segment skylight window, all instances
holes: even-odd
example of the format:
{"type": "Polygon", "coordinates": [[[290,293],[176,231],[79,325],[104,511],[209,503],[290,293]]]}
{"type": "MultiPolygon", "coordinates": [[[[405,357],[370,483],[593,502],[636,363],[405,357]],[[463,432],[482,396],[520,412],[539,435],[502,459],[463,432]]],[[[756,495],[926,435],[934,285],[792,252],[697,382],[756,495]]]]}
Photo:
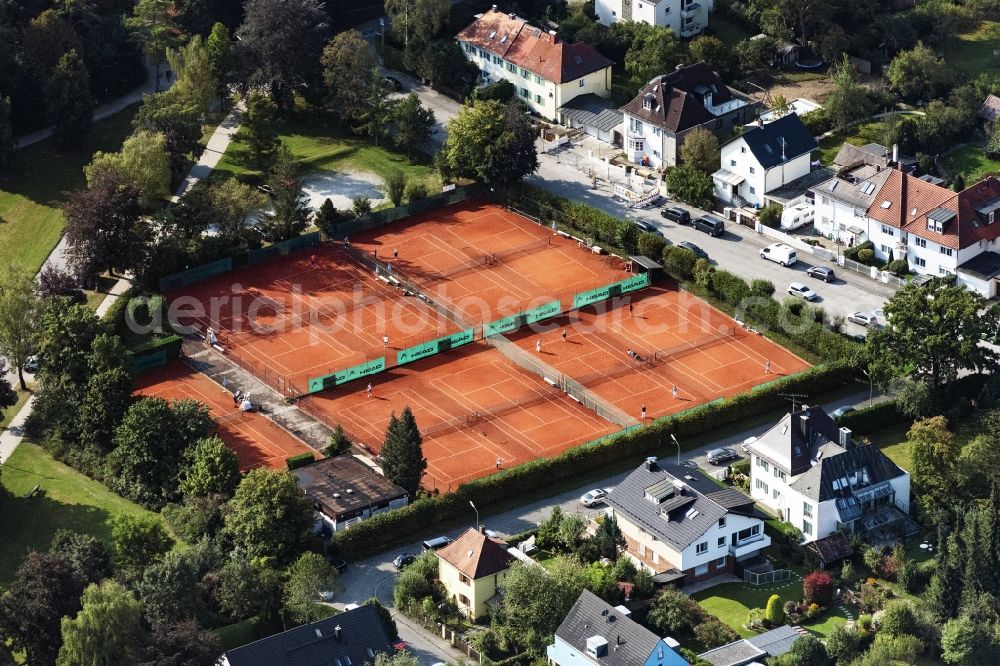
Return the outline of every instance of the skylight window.
{"type": "Polygon", "coordinates": [[[494,39],[496,35],[496,31],[494,30],[495,31],[491,31],[488,36],[488,39],[492,40],[494,39]]]}
{"type": "Polygon", "coordinates": [[[886,200],[882,202],[881,207],[881,208],[885,209],[889,209],[891,206],[891,201],[886,200]]]}
{"type": "Polygon", "coordinates": [[[692,519],[699,515],[699,511],[693,508],[691,508],[686,512],[685,517],[688,519],[692,519]]]}

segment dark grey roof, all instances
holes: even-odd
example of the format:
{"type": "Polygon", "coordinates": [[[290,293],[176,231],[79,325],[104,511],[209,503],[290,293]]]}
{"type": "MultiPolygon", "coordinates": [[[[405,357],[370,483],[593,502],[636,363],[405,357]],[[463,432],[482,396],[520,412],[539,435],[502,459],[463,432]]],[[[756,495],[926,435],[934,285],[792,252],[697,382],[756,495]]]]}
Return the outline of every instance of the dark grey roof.
{"type": "Polygon", "coordinates": [[[808,633],[800,627],[785,625],[746,639],[741,639],[708,651],[697,656],[715,666],[742,666],[761,658],[778,656],[789,651],[796,640],[808,633]]]}
{"type": "Polygon", "coordinates": [[[650,469],[644,464],[634,471],[611,492],[606,501],[615,511],[678,550],[682,550],[701,537],[728,512],[726,506],[749,506],[753,502],[748,498],[743,502],[738,501],[735,495],[725,491],[697,470],[659,461],[650,469]],[[659,504],[646,498],[646,489],[664,481],[672,486],[675,480],[684,485],[681,491],[664,496],[659,504]]]}
{"type": "Polygon", "coordinates": [[[294,470],[299,486],[311,501],[326,515],[337,520],[354,515],[373,506],[378,507],[391,501],[406,498],[409,494],[403,489],[376,472],[372,468],[349,455],[340,455],[319,460],[304,467],[294,470]]]}
{"type": "Polygon", "coordinates": [[[594,127],[601,131],[609,131],[622,124],[623,120],[623,113],[608,100],[591,93],[578,95],[558,109],[561,112],[581,125],[594,127]]]}
{"type": "Polygon", "coordinates": [[[863,165],[878,166],[885,169],[890,161],[890,155],[888,149],[877,144],[869,144],[863,147],[858,146],[845,142],[832,162],[839,167],[852,167],[863,165]]]}
{"type": "Polygon", "coordinates": [[[857,447],[828,456],[824,455],[818,462],[792,482],[790,486],[805,496],[819,502],[843,498],[854,497],[868,489],[906,474],[877,447],[872,445],[857,446],[857,447]],[[834,481],[841,479],[849,479],[855,474],[865,470],[867,478],[845,488],[834,488],[834,481]]]}
{"type": "Polygon", "coordinates": [[[820,539],[817,539],[806,544],[805,548],[817,556],[820,561],[825,567],[842,559],[852,556],[855,551],[846,537],[842,532],[832,532],[834,533],[820,539]]]}
{"type": "Polygon", "coordinates": [[[958,271],[968,274],[981,279],[989,280],[1000,275],[1000,254],[992,251],[987,251],[975,256],[957,267],[958,271]]]}
{"type": "Polygon", "coordinates": [[[790,113],[772,122],[746,131],[741,137],[764,169],[769,169],[816,149],[819,145],[796,113],[790,113]]]}
{"type": "Polygon", "coordinates": [[[374,663],[374,656],[380,652],[391,652],[389,639],[373,605],[364,605],[329,618],[295,628],[228,651],[223,655],[231,666],[358,666],[374,663]],[[341,630],[337,638],[337,626],[341,630]]]}
{"type": "Polygon", "coordinates": [[[826,196],[859,208],[867,210],[874,202],[879,192],[893,170],[879,166],[861,165],[837,177],[832,178],[813,187],[812,191],[817,195],[826,196]]]}
{"type": "Polygon", "coordinates": [[[766,192],[766,198],[780,203],[784,206],[791,205],[811,189],[835,176],[835,170],[827,167],[814,168],[808,173],[773,190],[766,192]]]}
{"type": "Polygon", "coordinates": [[[776,657],[789,651],[794,643],[799,638],[809,633],[801,627],[785,625],[752,637],[748,638],[747,642],[764,651],[771,657],[776,657]]]}
{"type": "Polygon", "coordinates": [[[751,446],[754,451],[791,475],[796,476],[809,470],[821,447],[824,456],[839,452],[825,446],[831,443],[836,444],[839,440],[839,427],[820,405],[804,408],[792,414],[787,414],[774,426],[755,441],[751,446]]]}
{"type": "Polygon", "coordinates": [[[661,642],[658,636],[633,620],[588,590],[584,590],[554,634],[582,654],[587,654],[587,640],[594,637],[601,637],[607,641],[605,654],[601,657],[587,656],[589,661],[606,666],[632,666],[645,663],[655,650],[662,650],[662,658],[657,654],[657,663],[663,666],[684,666],[687,662],[678,654],[661,642]]]}

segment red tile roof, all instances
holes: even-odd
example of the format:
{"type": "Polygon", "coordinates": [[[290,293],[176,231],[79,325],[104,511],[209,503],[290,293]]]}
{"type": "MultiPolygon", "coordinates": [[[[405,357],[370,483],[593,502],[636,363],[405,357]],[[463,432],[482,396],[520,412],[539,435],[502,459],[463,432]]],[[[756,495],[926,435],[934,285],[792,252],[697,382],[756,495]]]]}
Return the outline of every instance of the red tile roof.
{"type": "Polygon", "coordinates": [[[514,558],[507,551],[505,546],[475,529],[470,528],[449,545],[436,551],[437,556],[454,567],[460,572],[475,580],[503,571],[509,568],[514,558]]]}
{"type": "Polygon", "coordinates": [[[495,10],[489,10],[460,32],[455,39],[461,42],[466,42],[497,55],[549,81],[564,83],[578,79],[586,75],[613,66],[613,62],[585,43],[567,44],[554,35],[535,27],[513,14],[508,14],[495,10]]]}

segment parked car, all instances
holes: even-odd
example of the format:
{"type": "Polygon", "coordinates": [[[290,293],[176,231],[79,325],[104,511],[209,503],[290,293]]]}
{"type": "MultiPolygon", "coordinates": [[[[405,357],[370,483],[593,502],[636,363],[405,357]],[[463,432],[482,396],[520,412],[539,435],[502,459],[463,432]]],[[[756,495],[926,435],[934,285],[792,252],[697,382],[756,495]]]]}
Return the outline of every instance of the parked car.
{"type": "Polygon", "coordinates": [[[741,443],[740,448],[744,453],[749,453],[750,447],[753,443],[757,441],[758,437],[752,436],[747,438],[741,443]]]}
{"type": "Polygon", "coordinates": [[[711,215],[706,214],[696,219],[693,224],[695,228],[714,237],[722,236],[725,232],[725,226],[723,220],[711,215]]]}
{"type": "Polygon", "coordinates": [[[693,252],[697,257],[701,258],[708,259],[708,254],[702,249],[698,246],[690,242],[685,241],[678,243],[678,246],[689,250],[693,252]]]}
{"type": "Polygon", "coordinates": [[[634,220],[633,222],[641,231],[658,235],[663,237],[662,231],[654,225],[648,222],[641,220],[634,220]]]}
{"type": "Polygon", "coordinates": [[[402,83],[398,79],[388,76],[383,77],[383,79],[386,84],[393,90],[397,92],[402,91],[403,87],[402,83]]]}
{"type": "Polygon", "coordinates": [[[822,280],[827,283],[832,282],[835,278],[835,272],[830,268],[818,266],[812,266],[806,271],[808,276],[822,280]]]}
{"type": "Polygon", "coordinates": [[[809,301],[815,300],[818,296],[813,290],[803,283],[795,282],[791,282],[787,290],[789,294],[803,299],[809,301]]]}
{"type": "Polygon", "coordinates": [[[691,223],[691,217],[688,211],[677,207],[663,208],[660,212],[661,217],[666,219],[683,225],[691,223]]]}
{"type": "Polygon", "coordinates": [[[401,570],[415,561],[416,556],[410,553],[402,553],[393,560],[393,565],[397,570],[401,570]]]}
{"type": "Polygon", "coordinates": [[[867,327],[877,325],[877,318],[873,313],[863,312],[854,312],[847,317],[848,321],[867,327]]]}
{"type": "Polygon", "coordinates": [[[849,413],[856,411],[854,407],[848,405],[840,407],[834,410],[831,415],[835,420],[849,413]]]}
{"type": "Polygon", "coordinates": [[[594,489],[589,491],[580,497],[580,501],[583,506],[590,507],[604,501],[608,494],[608,491],[604,489],[594,489]]]}
{"type": "Polygon", "coordinates": [[[423,550],[426,551],[437,550],[446,546],[452,543],[452,539],[444,536],[440,536],[432,539],[425,540],[422,544],[423,550]]]}
{"type": "Polygon", "coordinates": [[[783,243],[776,243],[761,249],[760,254],[761,258],[779,263],[783,267],[791,266],[797,262],[797,256],[795,250],[783,243]]]}
{"type": "Polygon", "coordinates": [[[719,465],[732,460],[739,459],[740,457],[738,453],[733,449],[727,447],[712,449],[708,454],[708,462],[714,465],[719,465]]]}
{"type": "Polygon", "coordinates": [[[34,374],[38,371],[40,364],[40,356],[36,355],[31,355],[33,356],[29,356],[23,368],[24,371],[30,374],[34,374]]]}
{"type": "Polygon", "coordinates": [[[339,573],[343,573],[347,567],[347,563],[344,559],[330,555],[326,555],[326,559],[329,565],[335,568],[339,573]]]}

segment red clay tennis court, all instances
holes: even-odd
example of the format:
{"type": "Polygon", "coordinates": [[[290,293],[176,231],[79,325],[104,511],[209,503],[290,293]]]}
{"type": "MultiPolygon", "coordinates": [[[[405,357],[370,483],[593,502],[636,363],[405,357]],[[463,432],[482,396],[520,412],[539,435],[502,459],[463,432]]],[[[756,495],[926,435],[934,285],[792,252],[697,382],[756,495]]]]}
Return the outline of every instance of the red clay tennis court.
{"type": "Polygon", "coordinates": [[[661,287],[654,287],[632,294],[633,309],[630,315],[628,306],[598,310],[586,308],[547,323],[545,331],[536,333],[526,329],[509,336],[518,346],[576,380],[600,397],[638,419],[645,404],[648,419],[670,414],[719,398],[731,396],[768,381],[806,369],[810,364],[763,336],[745,331],[728,316],[688,293],[661,287]],[[673,386],[678,387],[678,397],[673,396],[673,386]]]}
{"type": "Polygon", "coordinates": [[[364,444],[374,454],[380,450],[390,415],[409,405],[424,437],[423,452],[429,466],[422,485],[445,492],[456,489],[460,483],[495,472],[498,457],[505,468],[541,457],[550,456],[621,429],[591,412],[542,379],[511,364],[500,352],[480,342],[372,376],[373,394],[369,399],[364,382],[357,382],[306,397],[298,402],[301,408],[327,424],[341,424],[354,441],[364,444]]]}
{"type": "Polygon", "coordinates": [[[386,355],[383,336],[389,336],[388,357],[395,358],[391,352],[456,332],[459,328],[420,300],[375,277],[331,242],[250,267],[238,269],[168,294],[175,306],[185,303],[177,318],[179,323],[193,326],[202,333],[210,326],[232,359],[287,395],[306,393],[307,380],[386,355]]]}
{"type": "Polygon", "coordinates": [[[234,405],[231,394],[206,376],[194,370],[181,361],[174,361],[164,366],[144,372],[135,379],[134,389],[137,394],[145,396],[155,396],[170,400],[191,399],[201,402],[210,407],[212,417],[218,421],[217,434],[224,443],[238,455],[241,471],[264,466],[274,469],[287,469],[286,457],[312,451],[305,444],[261,414],[240,412],[234,405]]]}
{"type": "Polygon", "coordinates": [[[565,308],[572,304],[572,294],[628,278],[622,259],[595,254],[578,242],[502,207],[475,201],[467,201],[420,214],[350,237],[351,246],[392,264],[393,268],[437,300],[448,304],[473,326],[524,310],[534,305],[560,298],[565,308]]]}

